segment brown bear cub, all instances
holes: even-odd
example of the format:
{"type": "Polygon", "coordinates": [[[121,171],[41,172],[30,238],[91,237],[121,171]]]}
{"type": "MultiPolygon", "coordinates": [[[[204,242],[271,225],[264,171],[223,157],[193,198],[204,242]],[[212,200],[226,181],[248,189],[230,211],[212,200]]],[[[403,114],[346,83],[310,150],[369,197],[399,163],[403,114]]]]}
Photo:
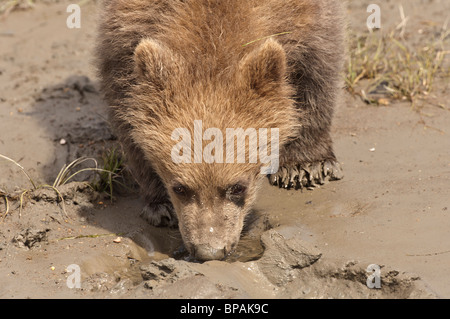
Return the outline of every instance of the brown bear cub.
{"type": "Polygon", "coordinates": [[[339,1],[325,0],[103,0],[97,48],[97,59],[102,88],[110,108],[111,123],[121,143],[131,169],[143,192],[146,202],[142,215],[153,225],[178,225],[187,250],[198,260],[223,259],[234,250],[239,240],[245,218],[255,200],[258,187],[265,176],[260,169],[268,162],[251,159],[250,145],[254,145],[254,132],[269,132],[277,143],[264,150],[278,155],[276,169],[268,173],[271,184],[287,188],[312,187],[327,181],[341,178],[342,174],[333,151],[330,129],[333,111],[341,89],[341,73],[344,57],[344,33],[342,9],[339,1]],[[237,145],[239,134],[228,137],[229,129],[245,130],[243,138],[245,161],[237,160],[240,154],[225,147],[225,140],[237,145]],[[181,132],[194,139],[179,149],[181,132]],[[228,136],[221,138],[211,133],[214,129],[228,136]],[[200,156],[208,149],[214,160],[200,156]],[[174,160],[180,153],[183,160],[174,160]]]}

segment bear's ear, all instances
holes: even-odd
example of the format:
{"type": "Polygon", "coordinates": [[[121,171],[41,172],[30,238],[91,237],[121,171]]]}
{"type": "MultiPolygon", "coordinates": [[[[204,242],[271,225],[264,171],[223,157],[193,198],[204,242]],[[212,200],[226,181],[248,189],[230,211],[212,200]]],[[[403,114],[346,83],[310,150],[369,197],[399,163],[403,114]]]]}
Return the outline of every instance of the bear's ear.
{"type": "Polygon", "coordinates": [[[155,41],[150,39],[143,39],[136,48],[134,53],[135,71],[138,79],[146,82],[152,85],[157,89],[162,90],[165,88],[167,82],[176,66],[175,60],[171,52],[163,47],[155,41]]]}
{"type": "Polygon", "coordinates": [[[265,94],[278,87],[285,81],[286,71],[286,55],[282,46],[276,41],[272,39],[268,39],[265,43],[244,57],[240,64],[240,72],[243,77],[244,84],[261,94],[265,94]]]}

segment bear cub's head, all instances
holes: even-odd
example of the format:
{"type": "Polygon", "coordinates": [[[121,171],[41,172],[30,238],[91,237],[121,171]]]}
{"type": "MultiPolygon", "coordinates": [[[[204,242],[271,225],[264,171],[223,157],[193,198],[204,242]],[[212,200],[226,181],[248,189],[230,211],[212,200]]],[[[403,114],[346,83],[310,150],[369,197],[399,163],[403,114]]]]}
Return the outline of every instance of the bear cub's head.
{"type": "Polygon", "coordinates": [[[140,149],[163,183],[176,213],[181,234],[187,249],[198,260],[223,259],[235,249],[239,241],[245,218],[255,201],[258,187],[266,174],[275,172],[278,168],[278,157],[283,145],[293,136],[298,128],[299,116],[292,99],[293,91],[287,80],[287,67],[286,55],[282,46],[273,39],[238,48],[228,54],[207,55],[195,48],[175,51],[154,40],[144,38],[134,52],[135,80],[132,91],[126,102],[127,110],[124,116],[133,141],[140,149]]]}

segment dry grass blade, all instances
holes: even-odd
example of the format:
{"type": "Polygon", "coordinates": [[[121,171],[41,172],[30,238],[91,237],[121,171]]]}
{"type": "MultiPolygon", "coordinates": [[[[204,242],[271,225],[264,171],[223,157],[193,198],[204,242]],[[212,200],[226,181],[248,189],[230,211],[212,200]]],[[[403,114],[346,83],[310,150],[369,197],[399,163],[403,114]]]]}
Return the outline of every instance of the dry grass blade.
{"type": "Polygon", "coordinates": [[[21,193],[20,198],[19,214],[19,218],[20,218],[22,214],[23,204],[23,199],[25,194],[28,193],[28,190],[25,190],[25,191],[21,193]]]}
{"type": "Polygon", "coordinates": [[[84,238],[94,238],[107,237],[118,236],[122,236],[125,234],[123,233],[108,233],[106,234],[98,234],[86,235],[82,235],[67,237],[60,238],[55,241],[67,240],[70,240],[84,238]]]}
{"type": "Polygon", "coordinates": [[[0,15],[6,16],[7,15],[12,11],[18,8],[27,9],[25,8],[30,8],[34,6],[34,2],[31,0],[11,0],[9,1],[4,1],[4,3],[0,5],[0,15]]]}
{"type": "Polygon", "coordinates": [[[4,220],[8,214],[9,212],[9,203],[7,194],[1,191],[0,190],[0,194],[3,198],[4,199],[6,208],[5,207],[5,212],[2,217],[2,221],[4,221],[4,220]]]}
{"type": "Polygon", "coordinates": [[[63,185],[73,178],[75,176],[82,172],[90,170],[98,170],[98,166],[97,161],[93,158],[89,158],[83,157],[75,160],[68,164],[69,165],[64,165],[63,167],[58,174],[53,184],[53,187],[57,187],[63,185]],[[83,169],[79,170],[71,175],[69,175],[72,169],[73,169],[78,166],[87,161],[93,161],[95,165],[95,168],[83,169]]]}
{"type": "Polygon", "coordinates": [[[41,185],[40,188],[48,188],[54,190],[58,196],[58,197],[60,200],[62,208],[63,211],[65,216],[68,217],[68,215],[66,211],[65,206],[64,198],[60,191],[59,191],[57,187],[51,185],[43,184],[45,185],[41,185]]]}
{"type": "Polygon", "coordinates": [[[0,153],[0,158],[2,158],[14,164],[21,169],[21,170],[26,176],[30,182],[33,186],[34,189],[37,189],[37,187],[36,185],[30,176],[24,168],[17,162],[8,157],[1,154],[0,153]]]}

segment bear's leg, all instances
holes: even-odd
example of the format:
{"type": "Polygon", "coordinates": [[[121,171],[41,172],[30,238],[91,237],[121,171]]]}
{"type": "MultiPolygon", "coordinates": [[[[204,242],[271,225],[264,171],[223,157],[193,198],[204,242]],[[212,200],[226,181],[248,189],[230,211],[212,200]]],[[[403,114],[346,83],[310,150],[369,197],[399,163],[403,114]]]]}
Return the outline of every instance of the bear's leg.
{"type": "MultiPolygon", "coordinates": [[[[301,127],[297,138],[280,150],[280,168],[278,173],[269,176],[270,183],[285,188],[301,188],[306,187],[312,190],[315,186],[323,184],[329,180],[338,180],[343,178],[342,170],[334,155],[330,130],[334,108],[338,103],[342,87],[340,78],[341,60],[338,53],[334,59],[322,55],[320,50],[316,51],[312,50],[308,53],[303,54],[304,63],[297,63],[292,66],[291,82],[296,88],[295,101],[302,115],[299,119],[301,127]]],[[[330,52],[340,52],[340,49],[330,49],[330,52]]]]}
{"type": "Polygon", "coordinates": [[[141,213],[141,217],[150,223],[151,225],[161,227],[175,227],[178,225],[178,221],[172,205],[166,190],[159,176],[158,175],[144,157],[142,151],[137,147],[133,145],[130,141],[121,144],[125,146],[125,154],[127,154],[129,166],[134,177],[138,183],[145,200],[145,205],[141,213]]]}
{"type": "Polygon", "coordinates": [[[179,224],[177,218],[164,186],[155,172],[147,178],[150,182],[146,184],[145,188],[141,187],[144,194],[145,202],[146,203],[141,213],[141,217],[150,223],[151,225],[161,227],[175,227],[179,224]]]}

